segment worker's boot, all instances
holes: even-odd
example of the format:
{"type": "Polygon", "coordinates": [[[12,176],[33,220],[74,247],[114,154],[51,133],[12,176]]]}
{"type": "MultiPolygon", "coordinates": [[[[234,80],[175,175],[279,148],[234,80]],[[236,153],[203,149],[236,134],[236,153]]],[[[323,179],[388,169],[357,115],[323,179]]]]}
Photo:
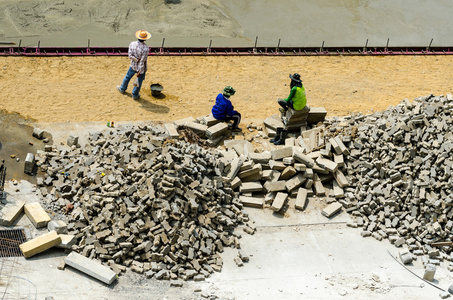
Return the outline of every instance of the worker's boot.
{"type": "Polygon", "coordinates": [[[270,141],[271,143],[275,143],[280,137],[280,135],[284,128],[278,127],[280,128],[276,128],[277,132],[276,130],[276,136],[272,139],[270,141]]]}
{"type": "Polygon", "coordinates": [[[288,132],[287,130],[283,129],[280,134],[279,137],[280,138],[276,141],[274,141],[274,145],[283,145],[285,144],[285,140],[288,132]]]}

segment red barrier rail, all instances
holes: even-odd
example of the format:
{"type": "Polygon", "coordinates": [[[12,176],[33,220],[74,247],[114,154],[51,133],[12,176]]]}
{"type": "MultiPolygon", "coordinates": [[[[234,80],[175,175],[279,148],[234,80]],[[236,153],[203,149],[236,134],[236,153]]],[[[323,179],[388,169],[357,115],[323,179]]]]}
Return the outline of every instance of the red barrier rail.
{"type": "MultiPolygon", "coordinates": [[[[150,48],[150,55],[173,56],[246,56],[250,55],[257,56],[324,56],[347,55],[373,56],[380,55],[449,55],[453,54],[452,47],[348,47],[327,47],[323,48],[307,47],[282,47],[278,48],[266,47],[210,47],[206,48],[196,47],[160,47],[155,48],[150,48]]],[[[0,47],[0,56],[127,56],[129,48],[123,47],[19,47],[0,47]]]]}

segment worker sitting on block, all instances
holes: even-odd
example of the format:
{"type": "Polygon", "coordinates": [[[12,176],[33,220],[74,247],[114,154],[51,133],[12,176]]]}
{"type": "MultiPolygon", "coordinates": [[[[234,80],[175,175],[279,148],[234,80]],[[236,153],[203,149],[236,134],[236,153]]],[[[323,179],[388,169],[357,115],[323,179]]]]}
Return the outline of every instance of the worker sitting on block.
{"type": "Polygon", "coordinates": [[[232,130],[234,131],[238,131],[242,130],[238,127],[241,119],[241,115],[239,112],[235,111],[233,106],[230,100],[230,96],[234,95],[236,91],[230,86],[224,88],[223,93],[219,93],[216,99],[216,102],[212,109],[212,114],[215,119],[223,121],[233,121],[232,130]]]}
{"type": "MultiPolygon", "coordinates": [[[[290,92],[289,96],[285,99],[278,98],[277,101],[281,108],[279,109],[282,114],[285,114],[290,108],[297,111],[301,111],[304,115],[308,116],[310,109],[307,104],[306,93],[299,74],[297,73],[288,75],[291,80],[290,87],[290,92]]],[[[276,145],[283,145],[288,131],[284,128],[277,128],[276,138],[269,140],[276,145]]]]}

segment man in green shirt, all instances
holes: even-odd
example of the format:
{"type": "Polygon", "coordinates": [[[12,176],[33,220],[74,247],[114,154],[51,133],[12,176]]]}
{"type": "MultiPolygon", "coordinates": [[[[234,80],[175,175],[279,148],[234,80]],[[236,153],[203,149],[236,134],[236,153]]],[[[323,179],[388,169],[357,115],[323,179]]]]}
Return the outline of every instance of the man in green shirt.
{"type": "Polygon", "coordinates": [[[301,110],[305,108],[308,110],[309,109],[306,104],[307,102],[305,90],[299,75],[298,73],[294,73],[289,75],[291,81],[290,88],[291,88],[289,96],[285,99],[278,99],[278,104],[283,107],[279,110],[283,113],[285,112],[290,108],[297,110],[301,110]]]}

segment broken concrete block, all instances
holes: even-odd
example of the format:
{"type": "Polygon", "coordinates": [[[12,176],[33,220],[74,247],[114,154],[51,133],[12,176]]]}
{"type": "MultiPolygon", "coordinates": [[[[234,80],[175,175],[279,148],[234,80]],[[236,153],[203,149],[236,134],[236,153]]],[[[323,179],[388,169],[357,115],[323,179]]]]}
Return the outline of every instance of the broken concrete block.
{"type": "Polygon", "coordinates": [[[286,182],[286,190],[290,193],[294,190],[302,185],[306,180],[307,179],[303,176],[304,175],[300,173],[298,174],[286,182]]]}
{"type": "Polygon", "coordinates": [[[210,127],[217,124],[218,123],[222,121],[216,119],[210,114],[205,116],[204,116],[202,120],[202,123],[209,127],[210,127]]]}
{"type": "Polygon", "coordinates": [[[333,216],[338,213],[341,209],[342,208],[342,204],[338,202],[334,202],[329,205],[322,210],[322,215],[323,215],[328,218],[332,217],[333,216]]]}
{"type": "Polygon", "coordinates": [[[117,275],[114,271],[98,262],[90,259],[79,254],[75,252],[71,252],[64,260],[66,265],[68,265],[96,279],[109,285],[113,283],[117,279],[117,275]]]}
{"type": "Polygon", "coordinates": [[[76,244],[77,240],[77,239],[74,235],[64,234],[59,234],[59,235],[61,239],[61,243],[60,243],[56,246],[59,248],[67,249],[71,249],[72,245],[76,244]]]}
{"type": "Polygon", "coordinates": [[[24,174],[25,173],[30,175],[33,174],[33,170],[35,165],[35,158],[33,154],[32,153],[28,153],[25,160],[24,170],[24,174]]]}
{"type": "Polygon", "coordinates": [[[0,213],[0,225],[5,226],[11,226],[18,216],[22,213],[24,205],[24,203],[22,202],[17,202],[15,203],[10,203],[6,204],[3,208],[0,213]]]}
{"type": "Polygon", "coordinates": [[[45,227],[51,220],[49,216],[38,202],[32,202],[34,203],[29,203],[25,204],[24,209],[24,211],[27,216],[34,226],[37,228],[45,227]]]}
{"type": "Polygon", "coordinates": [[[403,249],[399,251],[399,256],[403,264],[411,264],[413,259],[411,254],[408,249],[403,249]]]}
{"type": "Polygon", "coordinates": [[[240,195],[239,200],[243,205],[248,207],[263,208],[263,199],[261,198],[251,197],[245,196],[241,196],[240,195]]]}
{"type": "Polygon", "coordinates": [[[178,138],[179,136],[179,132],[178,134],[177,128],[174,124],[170,123],[165,123],[164,126],[167,132],[171,139],[172,138],[178,138]]]}
{"type": "Polygon", "coordinates": [[[328,171],[333,173],[334,172],[338,169],[338,164],[326,158],[320,157],[319,156],[316,160],[317,165],[328,170],[328,171]]]}
{"type": "Polygon", "coordinates": [[[69,135],[68,139],[67,140],[67,145],[70,146],[75,146],[73,145],[77,146],[79,137],[76,135],[69,135]]]}
{"type": "Polygon", "coordinates": [[[278,192],[272,204],[271,208],[272,210],[277,212],[281,210],[283,207],[286,201],[288,196],[286,193],[278,192]]]}
{"type": "Polygon", "coordinates": [[[297,195],[295,204],[295,208],[299,210],[303,210],[306,208],[308,201],[307,194],[307,190],[303,188],[299,188],[297,195]]]}
{"type": "Polygon", "coordinates": [[[26,258],[28,258],[56,246],[61,243],[61,239],[55,231],[51,231],[51,232],[35,238],[19,245],[19,247],[26,258]]]}
{"type": "Polygon", "coordinates": [[[327,112],[325,108],[321,107],[310,107],[310,111],[308,113],[307,119],[307,123],[312,124],[316,124],[324,121],[327,114],[327,112]]]}
{"type": "Polygon", "coordinates": [[[49,222],[48,221],[47,227],[49,231],[55,230],[58,234],[62,234],[67,232],[67,227],[66,223],[61,220],[54,220],[49,222]]]}
{"type": "Polygon", "coordinates": [[[38,128],[34,128],[33,131],[32,136],[37,138],[38,139],[42,139],[43,137],[44,131],[38,128]]]}
{"type": "Polygon", "coordinates": [[[425,270],[423,278],[424,279],[432,282],[434,280],[434,276],[436,271],[436,269],[435,265],[431,264],[427,264],[425,268],[425,270]]]}

